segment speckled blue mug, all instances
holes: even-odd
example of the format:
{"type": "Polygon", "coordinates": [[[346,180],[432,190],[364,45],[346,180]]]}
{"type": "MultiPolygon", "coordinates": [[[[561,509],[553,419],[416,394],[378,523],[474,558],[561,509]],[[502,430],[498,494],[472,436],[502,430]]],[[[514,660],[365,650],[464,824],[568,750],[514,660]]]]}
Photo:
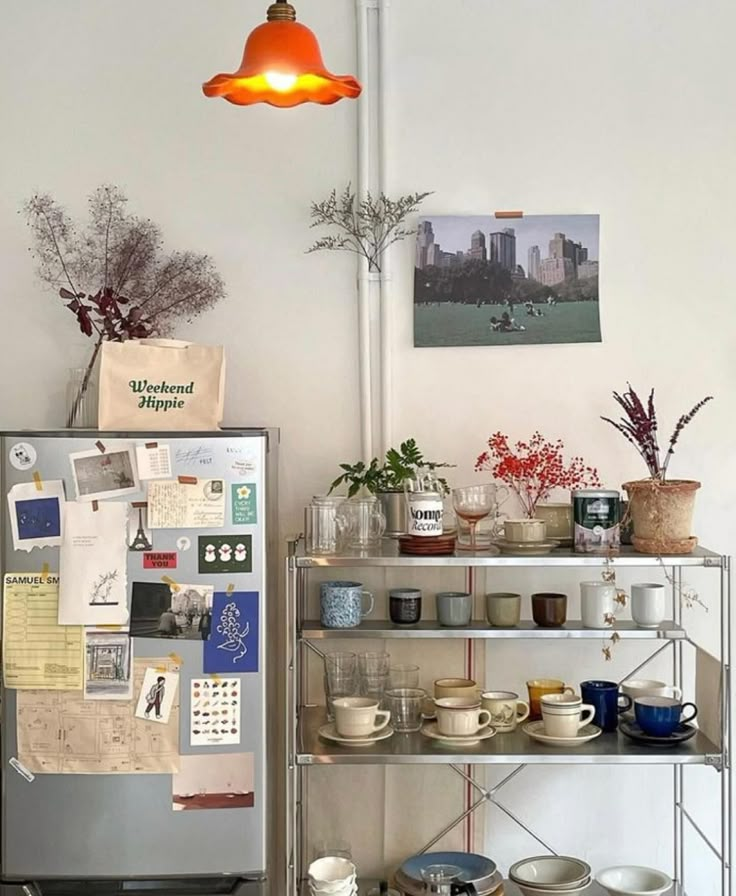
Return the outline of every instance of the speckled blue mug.
{"type": "Polygon", "coordinates": [[[374,600],[371,593],[363,590],[362,583],[347,581],[332,581],[320,583],[320,621],[323,626],[329,628],[351,628],[359,626],[363,618],[373,610],[374,600]],[[368,597],[369,605],[367,609],[363,610],[363,597],[368,597]]]}

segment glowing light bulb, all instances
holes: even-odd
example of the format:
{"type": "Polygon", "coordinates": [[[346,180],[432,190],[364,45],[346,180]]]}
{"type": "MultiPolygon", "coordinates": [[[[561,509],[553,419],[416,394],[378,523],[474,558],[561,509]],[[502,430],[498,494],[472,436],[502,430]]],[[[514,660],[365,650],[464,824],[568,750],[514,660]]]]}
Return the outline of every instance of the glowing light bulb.
{"type": "Polygon", "coordinates": [[[293,88],[297,81],[297,75],[279,72],[274,72],[268,71],[264,76],[266,81],[271,88],[279,92],[287,92],[293,88]]]}

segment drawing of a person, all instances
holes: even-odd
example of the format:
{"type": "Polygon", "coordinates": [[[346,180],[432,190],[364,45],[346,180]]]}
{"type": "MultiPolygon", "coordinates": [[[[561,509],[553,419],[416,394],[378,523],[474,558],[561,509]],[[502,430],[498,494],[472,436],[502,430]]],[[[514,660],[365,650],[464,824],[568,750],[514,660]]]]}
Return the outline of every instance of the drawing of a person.
{"type": "Polygon", "coordinates": [[[161,719],[161,706],[165,692],[165,676],[158,676],[155,684],[150,689],[146,697],[147,705],[144,715],[147,719],[152,709],[155,708],[155,715],[157,719],[161,719]]]}

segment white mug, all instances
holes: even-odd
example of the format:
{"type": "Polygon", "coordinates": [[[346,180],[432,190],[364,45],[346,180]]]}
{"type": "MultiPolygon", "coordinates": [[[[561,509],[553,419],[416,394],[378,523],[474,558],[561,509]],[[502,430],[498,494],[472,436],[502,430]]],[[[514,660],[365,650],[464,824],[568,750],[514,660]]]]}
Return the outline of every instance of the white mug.
{"type": "Polygon", "coordinates": [[[666,612],[666,591],[664,585],[655,583],[642,583],[631,585],[631,609],[633,621],[640,627],[647,628],[656,628],[664,621],[666,612]]]}
{"type": "Polygon", "coordinates": [[[491,716],[490,723],[497,732],[507,732],[515,730],[518,723],[527,719],[531,710],[528,703],[519,699],[519,695],[514,692],[502,691],[489,691],[483,693],[481,697],[483,708],[488,710],[491,716]]]}
{"type": "Polygon", "coordinates": [[[580,583],[581,595],[581,614],[583,627],[588,628],[601,629],[610,627],[611,623],[606,621],[607,616],[613,616],[615,612],[617,591],[616,586],[610,583],[601,581],[593,581],[580,583]]]}
{"type": "Polygon", "coordinates": [[[541,699],[541,706],[545,733],[553,737],[562,737],[566,738],[575,737],[580,729],[591,722],[595,714],[595,706],[588,704],[584,704],[579,696],[567,694],[544,695],[541,699]]]}
{"type": "Polygon", "coordinates": [[[364,697],[343,697],[333,700],[332,704],[335,717],[335,724],[339,735],[346,737],[363,737],[368,736],[383,728],[388,724],[391,714],[387,711],[380,711],[378,702],[370,698],[364,697]]]}
{"type": "Polygon", "coordinates": [[[674,698],[679,701],[682,700],[682,691],[679,687],[667,684],[666,682],[657,680],[632,679],[628,679],[621,682],[620,691],[632,699],[632,709],[628,710],[624,715],[634,718],[633,701],[638,697],[662,696],[674,698]]]}
{"type": "Polygon", "coordinates": [[[456,736],[473,736],[490,723],[490,713],[486,710],[480,708],[480,704],[468,705],[467,698],[442,698],[435,701],[438,731],[442,734],[456,736]]]}

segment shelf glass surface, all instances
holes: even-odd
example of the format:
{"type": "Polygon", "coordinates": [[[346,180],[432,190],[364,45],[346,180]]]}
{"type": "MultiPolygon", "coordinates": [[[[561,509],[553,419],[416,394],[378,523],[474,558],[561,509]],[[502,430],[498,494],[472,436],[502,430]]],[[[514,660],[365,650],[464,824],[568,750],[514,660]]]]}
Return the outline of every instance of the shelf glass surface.
{"type": "Polygon", "coordinates": [[[394,733],[391,737],[369,746],[345,746],[324,740],[319,736],[318,728],[326,722],[324,707],[304,707],[302,711],[297,733],[296,763],[300,765],[326,764],[361,765],[430,764],[655,764],[664,765],[687,764],[720,764],[720,754],[716,746],[700,731],[692,739],[681,745],[660,750],[634,742],[620,733],[605,733],[585,744],[572,748],[550,747],[534,741],[523,732],[523,724],[514,732],[498,734],[473,746],[460,748],[442,745],[418,732],[404,734],[394,733]]]}
{"type": "MultiPolygon", "coordinates": [[[[352,568],[376,566],[415,566],[419,567],[440,566],[476,567],[491,566],[544,567],[557,566],[598,567],[605,565],[606,556],[576,553],[568,549],[557,549],[546,555],[534,556],[511,556],[489,551],[482,552],[458,551],[451,555],[435,556],[417,556],[400,554],[398,540],[385,538],[371,551],[344,552],[339,555],[306,555],[302,539],[298,540],[296,552],[289,558],[297,568],[339,567],[352,568]]],[[[660,557],[638,553],[631,546],[622,546],[620,552],[611,556],[612,562],[619,567],[658,567],[661,562],[664,566],[721,567],[725,559],[719,554],[698,546],[690,555],[667,555],[660,557]]]]}
{"type": "Polygon", "coordinates": [[[514,639],[609,639],[614,631],[623,639],[652,640],[674,640],[686,638],[686,633],[683,628],[670,621],[665,622],[655,629],[640,628],[631,620],[617,622],[615,626],[604,629],[583,628],[581,620],[572,620],[558,628],[543,628],[528,620],[522,620],[516,628],[494,628],[483,622],[475,622],[467,627],[454,627],[440,626],[434,619],[409,626],[395,625],[387,620],[365,620],[358,627],[338,629],[323,627],[318,620],[308,620],[303,623],[301,636],[307,640],[341,639],[411,638],[514,639]]]}

